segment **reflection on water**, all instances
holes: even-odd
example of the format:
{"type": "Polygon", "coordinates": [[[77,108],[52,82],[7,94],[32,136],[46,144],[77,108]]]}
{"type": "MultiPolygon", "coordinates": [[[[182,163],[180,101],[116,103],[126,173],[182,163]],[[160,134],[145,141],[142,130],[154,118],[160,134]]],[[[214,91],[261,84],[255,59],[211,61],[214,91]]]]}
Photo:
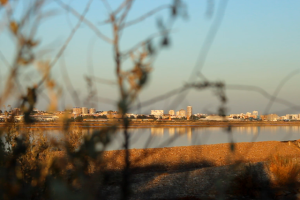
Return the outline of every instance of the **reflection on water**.
{"type": "Polygon", "coordinates": [[[154,136],[161,136],[167,133],[170,135],[168,136],[174,136],[176,132],[176,134],[181,134],[186,135],[189,141],[193,140],[192,139],[192,128],[190,127],[181,127],[174,129],[176,128],[160,128],[154,127],[152,128],[151,129],[151,135],[154,136]],[[169,131],[166,131],[167,130],[169,131]]]}
{"type": "MultiPolygon", "coordinates": [[[[228,143],[231,133],[235,142],[267,141],[279,141],[300,139],[300,126],[266,126],[262,127],[250,126],[248,127],[233,127],[230,133],[226,132],[226,128],[222,127],[169,127],[135,128],[130,128],[128,131],[130,135],[130,148],[156,148],[160,147],[183,146],[196,145],[209,144],[228,143]]],[[[119,130],[118,132],[111,136],[112,141],[106,149],[109,150],[122,149],[124,140],[123,131],[119,130]]],[[[45,129],[34,131],[37,133],[41,131],[50,138],[62,139],[63,135],[60,129],[49,129],[45,128],[45,129]]],[[[89,134],[101,128],[95,127],[90,129],[86,128],[80,129],[82,134],[89,134]]],[[[32,129],[33,133],[34,129],[32,129]]]]}
{"type": "Polygon", "coordinates": [[[156,135],[160,136],[164,134],[164,128],[151,128],[151,134],[156,136],[156,135]]]}
{"type": "MultiPolygon", "coordinates": [[[[145,142],[151,137],[151,145],[148,145],[147,148],[168,147],[175,146],[185,146],[194,145],[211,144],[226,143],[230,142],[230,134],[232,134],[234,142],[243,142],[276,141],[293,140],[300,139],[300,126],[266,126],[262,127],[256,126],[249,126],[247,127],[233,127],[231,132],[229,134],[224,127],[181,127],[151,128],[135,129],[134,128],[135,132],[129,131],[131,135],[139,139],[137,139],[131,143],[131,148],[145,148],[145,142]]],[[[114,140],[114,144],[111,144],[110,149],[118,149],[117,144],[121,144],[114,140]]],[[[120,136],[119,141],[123,140],[120,136]]]]}
{"type": "Polygon", "coordinates": [[[175,128],[168,128],[169,132],[169,135],[173,136],[175,133],[175,128]]]}

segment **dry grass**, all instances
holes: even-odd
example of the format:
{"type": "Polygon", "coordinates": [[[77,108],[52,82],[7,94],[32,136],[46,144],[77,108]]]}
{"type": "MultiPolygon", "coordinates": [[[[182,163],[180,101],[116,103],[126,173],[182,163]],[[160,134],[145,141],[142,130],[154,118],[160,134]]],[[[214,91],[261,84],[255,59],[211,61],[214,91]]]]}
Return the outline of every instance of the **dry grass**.
{"type": "Polygon", "coordinates": [[[300,167],[299,161],[295,158],[293,158],[281,156],[277,154],[273,156],[267,166],[268,169],[273,179],[273,182],[274,186],[279,187],[287,187],[294,186],[299,183],[298,180],[299,179],[300,167]]]}
{"type": "Polygon", "coordinates": [[[265,173],[264,168],[262,163],[248,163],[248,164],[243,165],[241,170],[236,177],[233,178],[229,187],[228,190],[229,193],[235,196],[241,196],[251,198],[261,198],[265,196],[269,196],[271,195],[270,190],[270,184],[268,178],[265,173]]]}

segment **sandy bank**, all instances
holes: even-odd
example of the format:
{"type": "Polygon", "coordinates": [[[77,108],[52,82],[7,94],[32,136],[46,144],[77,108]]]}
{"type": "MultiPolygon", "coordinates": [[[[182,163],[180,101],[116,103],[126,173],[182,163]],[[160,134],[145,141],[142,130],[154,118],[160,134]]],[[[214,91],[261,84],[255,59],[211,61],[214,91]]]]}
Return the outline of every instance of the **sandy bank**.
{"type": "MultiPolygon", "coordinates": [[[[163,127],[182,127],[186,126],[195,127],[226,127],[230,126],[235,127],[261,126],[300,126],[300,121],[292,121],[288,122],[280,121],[272,122],[274,121],[230,121],[226,122],[218,121],[166,121],[148,122],[130,122],[130,128],[140,128],[163,127]]],[[[76,127],[85,128],[95,128],[112,126],[116,126],[122,129],[123,125],[121,121],[108,121],[106,122],[73,122],[67,125],[71,128],[78,128],[76,127]]],[[[14,124],[22,128],[29,128],[27,127],[36,128],[52,128],[54,129],[63,128],[65,124],[58,122],[37,122],[29,125],[22,123],[18,123],[14,124]]],[[[8,124],[4,123],[0,123],[0,127],[4,127],[8,124]]]]}
{"type": "MultiPolygon", "coordinates": [[[[244,162],[256,162],[267,161],[272,155],[277,154],[290,157],[300,156],[300,149],[297,145],[297,141],[289,142],[267,141],[269,142],[237,143],[233,145],[233,152],[230,144],[224,144],[202,145],[195,146],[173,147],[162,148],[144,149],[133,149],[129,150],[132,171],[137,173],[142,172],[170,171],[171,170],[183,170],[215,166],[222,166],[232,164],[237,161],[244,162]]],[[[122,169],[125,165],[124,162],[125,150],[115,150],[113,151],[107,151],[103,153],[103,168],[114,171],[122,169]]]]}

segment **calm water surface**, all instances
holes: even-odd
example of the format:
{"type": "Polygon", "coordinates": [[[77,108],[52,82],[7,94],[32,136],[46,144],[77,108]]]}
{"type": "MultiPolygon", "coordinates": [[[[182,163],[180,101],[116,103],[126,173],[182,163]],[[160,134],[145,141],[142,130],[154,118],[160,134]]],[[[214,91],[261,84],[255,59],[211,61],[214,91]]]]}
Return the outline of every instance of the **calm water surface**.
{"type": "MultiPolygon", "coordinates": [[[[226,143],[230,142],[232,137],[233,142],[277,141],[295,140],[300,139],[300,126],[267,126],[263,127],[233,127],[231,133],[229,133],[222,127],[185,127],[149,128],[129,128],[130,140],[130,149],[134,148],[138,149],[147,148],[170,147],[177,146],[187,146],[194,145],[213,144],[226,143]]],[[[112,136],[112,142],[107,146],[107,150],[113,150],[122,149],[124,138],[121,129],[117,133],[112,136]]],[[[51,130],[48,134],[55,135],[59,134],[59,131],[51,130]]],[[[87,130],[83,130],[84,133],[90,133],[97,128],[87,130]]]]}

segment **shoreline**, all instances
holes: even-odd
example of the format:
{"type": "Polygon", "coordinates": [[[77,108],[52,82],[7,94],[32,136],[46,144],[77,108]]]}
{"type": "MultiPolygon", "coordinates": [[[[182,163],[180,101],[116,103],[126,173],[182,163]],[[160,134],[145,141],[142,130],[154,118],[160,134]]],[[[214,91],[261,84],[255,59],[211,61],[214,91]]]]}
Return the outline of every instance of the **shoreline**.
{"type": "MultiPolygon", "coordinates": [[[[212,127],[241,127],[262,126],[300,126],[300,121],[293,121],[289,122],[279,121],[254,121],[256,122],[250,121],[207,121],[183,122],[170,121],[166,122],[130,122],[129,128],[147,128],[158,127],[162,128],[167,127],[165,128],[172,127],[212,127]]],[[[105,122],[72,122],[68,125],[72,128],[74,127],[83,128],[92,128],[107,127],[116,126],[119,128],[124,128],[122,122],[114,121],[107,121],[105,122]]],[[[61,122],[36,122],[29,125],[22,123],[0,123],[0,127],[5,127],[9,124],[10,125],[14,125],[18,126],[22,128],[44,128],[42,127],[49,128],[61,128],[65,126],[65,124],[61,122]]]]}
{"type": "MultiPolygon", "coordinates": [[[[261,162],[268,161],[273,155],[278,155],[286,157],[300,157],[300,142],[296,140],[292,141],[275,141],[253,142],[243,142],[234,144],[233,151],[230,143],[203,145],[185,146],[141,149],[129,149],[128,151],[130,155],[131,169],[133,173],[155,172],[162,171],[172,171],[196,169],[210,167],[231,165],[237,163],[261,162]]],[[[104,151],[102,155],[104,165],[101,167],[108,171],[117,171],[122,170],[125,165],[124,160],[126,152],[125,150],[114,150],[110,151],[104,151]]]]}
{"type": "MultiPolygon", "coordinates": [[[[234,154],[230,149],[230,144],[205,145],[178,147],[171,147],[152,149],[132,149],[128,151],[130,155],[129,159],[130,163],[127,173],[129,173],[131,194],[134,199],[179,199],[180,196],[183,199],[214,199],[220,192],[220,188],[223,190],[232,186],[232,178],[237,177],[242,173],[243,167],[252,162],[254,168],[263,171],[266,163],[275,155],[294,158],[299,158],[300,154],[300,149],[296,141],[290,142],[283,142],[269,141],[271,142],[235,143],[234,154]],[[149,193],[156,195],[149,198],[149,193]]],[[[117,199],[120,192],[125,165],[125,150],[104,151],[99,159],[101,162],[94,167],[101,170],[105,176],[110,178],[104,187],[109,196],[107,199],[117,199]]],[[[232,199],[232,194],[222,193],[221,194],[229,197],[225,199],[232,199]]],[[[57,156],[64,156],[62,152],[58,152],[57,156]]]]}

